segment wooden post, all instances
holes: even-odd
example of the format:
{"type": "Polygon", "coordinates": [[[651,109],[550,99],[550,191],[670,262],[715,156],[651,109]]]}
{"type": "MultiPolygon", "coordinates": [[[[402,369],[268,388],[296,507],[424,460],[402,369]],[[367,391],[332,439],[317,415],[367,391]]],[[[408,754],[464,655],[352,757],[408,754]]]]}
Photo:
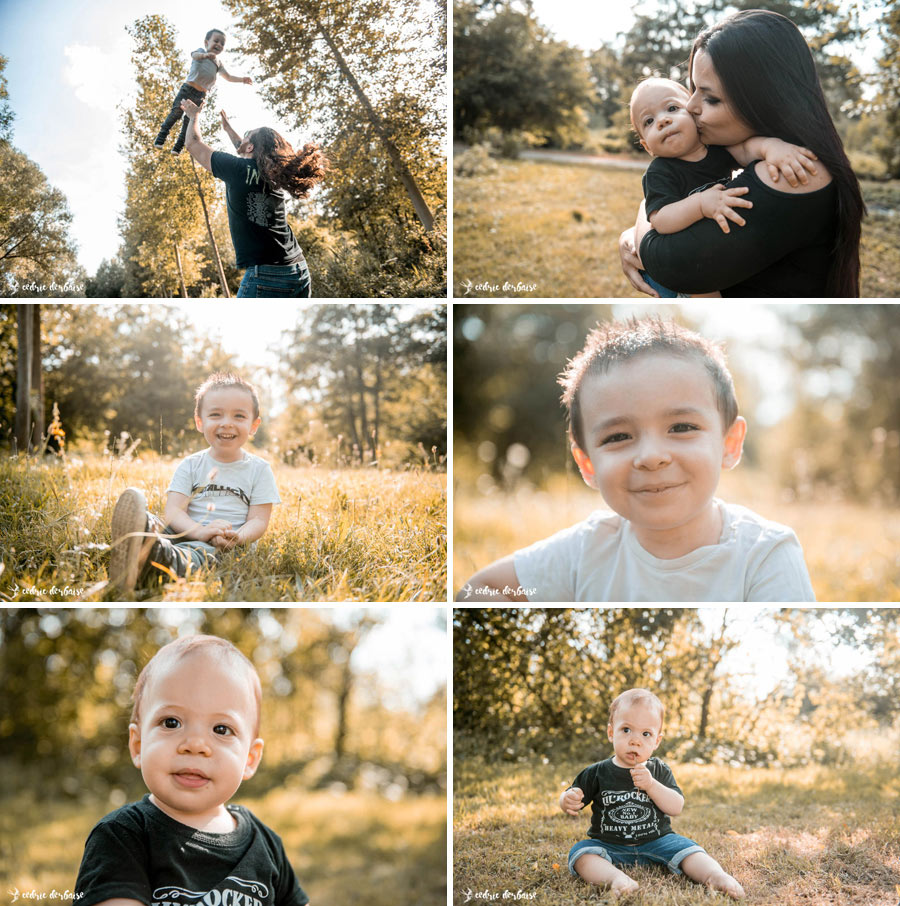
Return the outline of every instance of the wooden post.
{"type": "Polygon", "coordinates": [[[193,158],[189,155],[206,222],[208,232],[213,252],[224,297],[230,299],[230,295],[217,245],[214,237],[202,187],[193,158]]]}

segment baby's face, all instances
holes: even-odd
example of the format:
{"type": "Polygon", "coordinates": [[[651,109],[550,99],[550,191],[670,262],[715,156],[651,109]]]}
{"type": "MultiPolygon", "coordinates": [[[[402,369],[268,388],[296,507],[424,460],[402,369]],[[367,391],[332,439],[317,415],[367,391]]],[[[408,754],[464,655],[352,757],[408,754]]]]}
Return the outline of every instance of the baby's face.
{"type": "Polygon", "coordinates": [[[140,707],[140,724],[130,724],[130,749],[134,763],[139,768],[156,805],[176,820],[192,826],[221,814],[225,803],[233,796],[243,780],[253,776],[262,754],[262,740],[253,738],[257,718],[255,697],[247,672],[216,653],[195,651],[170,664],[162,664],[145,688],[140,707]]]}
{"type": "Polygon", "coordinates": [[[226,387],[208,391],[203,398],[199,415],[195,417],[195,423],[212,449],[214,458],[222,463],[240,460],[242,447],[255,433],[261,421],[259,417],[254,418],[253,398],[249,392],[239,387],[226,387]]]}
{"type": "Polygon", "coordinates": [[[646,762],[658,746],[661,739],[661,721],[658,709],[644,703],[636,702],[630,706],[617,708],[612,722],[608,724],[608,737],[614,746],[615,760],[623,767],[631,768],[640,763],[646,762]]]}
{"type": "Polygon", "coordinates": [[[642,147],[654,156],[668,158],[680,158],[695,154],[703,148],[696,125],[686,106],[689,99],[689,93],[676,83],[661,79],[651,79],[640,84],[633,94],[631,105],[632,120],[639,134],[642,147]]]}
{"type": "Polygon", "coordinates": [[[693,543],[694,536],[705,537],[714,505],[713,498],[722,468],[732,468],[740,459],[744,422],[740,418],[724,433],[712,379],[697,359],[649,352],[612,367],[606,374],[587,377],[579,393],[585,450],[580,453],[579,465],[588,484],[600,491],[610,508],[631,522],[639,542],[650,548],[654,540],[677,540],[690,551],[704,542],[693,543]]]}

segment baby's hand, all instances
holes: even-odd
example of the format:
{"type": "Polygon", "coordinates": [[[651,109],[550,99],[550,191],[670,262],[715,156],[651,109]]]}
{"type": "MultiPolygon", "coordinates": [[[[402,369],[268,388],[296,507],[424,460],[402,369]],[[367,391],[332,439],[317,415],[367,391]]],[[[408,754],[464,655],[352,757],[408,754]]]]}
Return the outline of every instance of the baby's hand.
{"type": "Polygon", "coordinates": [[[632,780],[636,788],[646,791],[653,784],[653,777],[645,763],[639,763],[630,769],[632,780]]]}
{"type": "Polygon", "coordinates": [[[752,208],[752,201],[739,197],[749,192],[749,187],[736,187],[726,189],[722,184],[718,184],[699,193],[701,202],[701,212],[704,217],[716,220],[723,232],[727,235],[730,231],[727,220],[730,220],[741,226],[745,225],[745,221],[733,208],[740,207],[752,208]]]}
{"type": "Polygon", "coordinates": [[[764,140],[763,146],[764,158],[773,182],[779,182],[779,171],[783,174],[792,187],[797,187],[799,183],[808,184],[807,171],[814,176],[817,172],[813,161],[817,160],[816,155],[809,149],[789,143],[773,137],[769,137],[764,140]]]}
{"type": "Polygon", "coordinates": [[[562,808],[565,813],[574,816],[578,815],[584,805],[583,792],[580,788],[571,788],[565,792],[561,801],[562,808]]]}
{"type": "Polygon", "coordinates": [[[214,547],[224,550],[232,549],[238,542],[238,533],[231,529],[227,529],[214,536],[210,542],[214,547]]]}

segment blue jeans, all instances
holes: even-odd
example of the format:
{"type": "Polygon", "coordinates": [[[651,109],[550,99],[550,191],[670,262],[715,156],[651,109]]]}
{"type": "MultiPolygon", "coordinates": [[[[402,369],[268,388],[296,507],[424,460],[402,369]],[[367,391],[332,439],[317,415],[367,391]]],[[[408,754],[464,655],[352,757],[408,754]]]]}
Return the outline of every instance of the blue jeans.
{"type": "Polygon", "coordinates": [[[568,858],[569,871],[573,876],[580,877],[573,866],[578,859],[585,854],[593,854],[598,855],[617,867],[627,866],[661,864],[667,867],[673,874],[681,874],[680,863],[690,854],[706,851],[690,839],[674,833],[669,833],[655,840],[633,845],[616,844],[590,839],[579,841],[571,848],[568,858]]]}
{"type": "Polygon", "coordinates": [[[238,297],[277,298],[285,298],[300,297],[307,298],[311,296],[311,283],[309,271],[305,259],[290,265],[255,265],[247,268],[237,294],[238,297]]]}
{"type": "Polygon", "coordinates": [[[161,146],[165,141],[170,131],[176,123],[181,122],[181,129],[172,150],[178,153],[184,148],[189,120],[182,110],[180,104],[183,99],[188,99],[200,106],[205,98],[207,93],[196,89],[185,82],[181,87],[175,97],[170,112],[164,121],[154,142],[161,146]]]}
{"type": "Polygon", "coordinates": [[[660,284],[651,277],[646,271],[642,271],[641,274],[646,283],[649,285],[659,293],[660,298],[674,298],[678,297],[678,294],[660,284]]]}

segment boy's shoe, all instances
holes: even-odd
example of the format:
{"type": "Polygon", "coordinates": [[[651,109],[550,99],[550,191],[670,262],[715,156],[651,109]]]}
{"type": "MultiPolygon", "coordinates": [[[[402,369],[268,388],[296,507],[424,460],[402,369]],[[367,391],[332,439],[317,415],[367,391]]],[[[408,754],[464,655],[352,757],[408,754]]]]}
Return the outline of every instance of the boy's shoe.
{"type": "Polygon", "coordinates": [[[109,573],[109,582],[125,592],[133,590],[154,546],[155,534],[150,536],[135,533],[146,533],[148,529],[148,513],[146,499],[138,488],[128,488],[120,495],[114,510],[111,523],[111,549],[109,573]]]}
{"type": "Polygon", "coordinates": [[[158,140],[154,142],[154,147],[160,149],[164,148],[166,142],[162,141],[158,141],[158,140]]]}
{"type": "Polygon", "coordinates": [[[180,146],[176,145],[171,150],[172,155],[176,155],[180,154],[183,149],[184,145],[180,146]]]}

